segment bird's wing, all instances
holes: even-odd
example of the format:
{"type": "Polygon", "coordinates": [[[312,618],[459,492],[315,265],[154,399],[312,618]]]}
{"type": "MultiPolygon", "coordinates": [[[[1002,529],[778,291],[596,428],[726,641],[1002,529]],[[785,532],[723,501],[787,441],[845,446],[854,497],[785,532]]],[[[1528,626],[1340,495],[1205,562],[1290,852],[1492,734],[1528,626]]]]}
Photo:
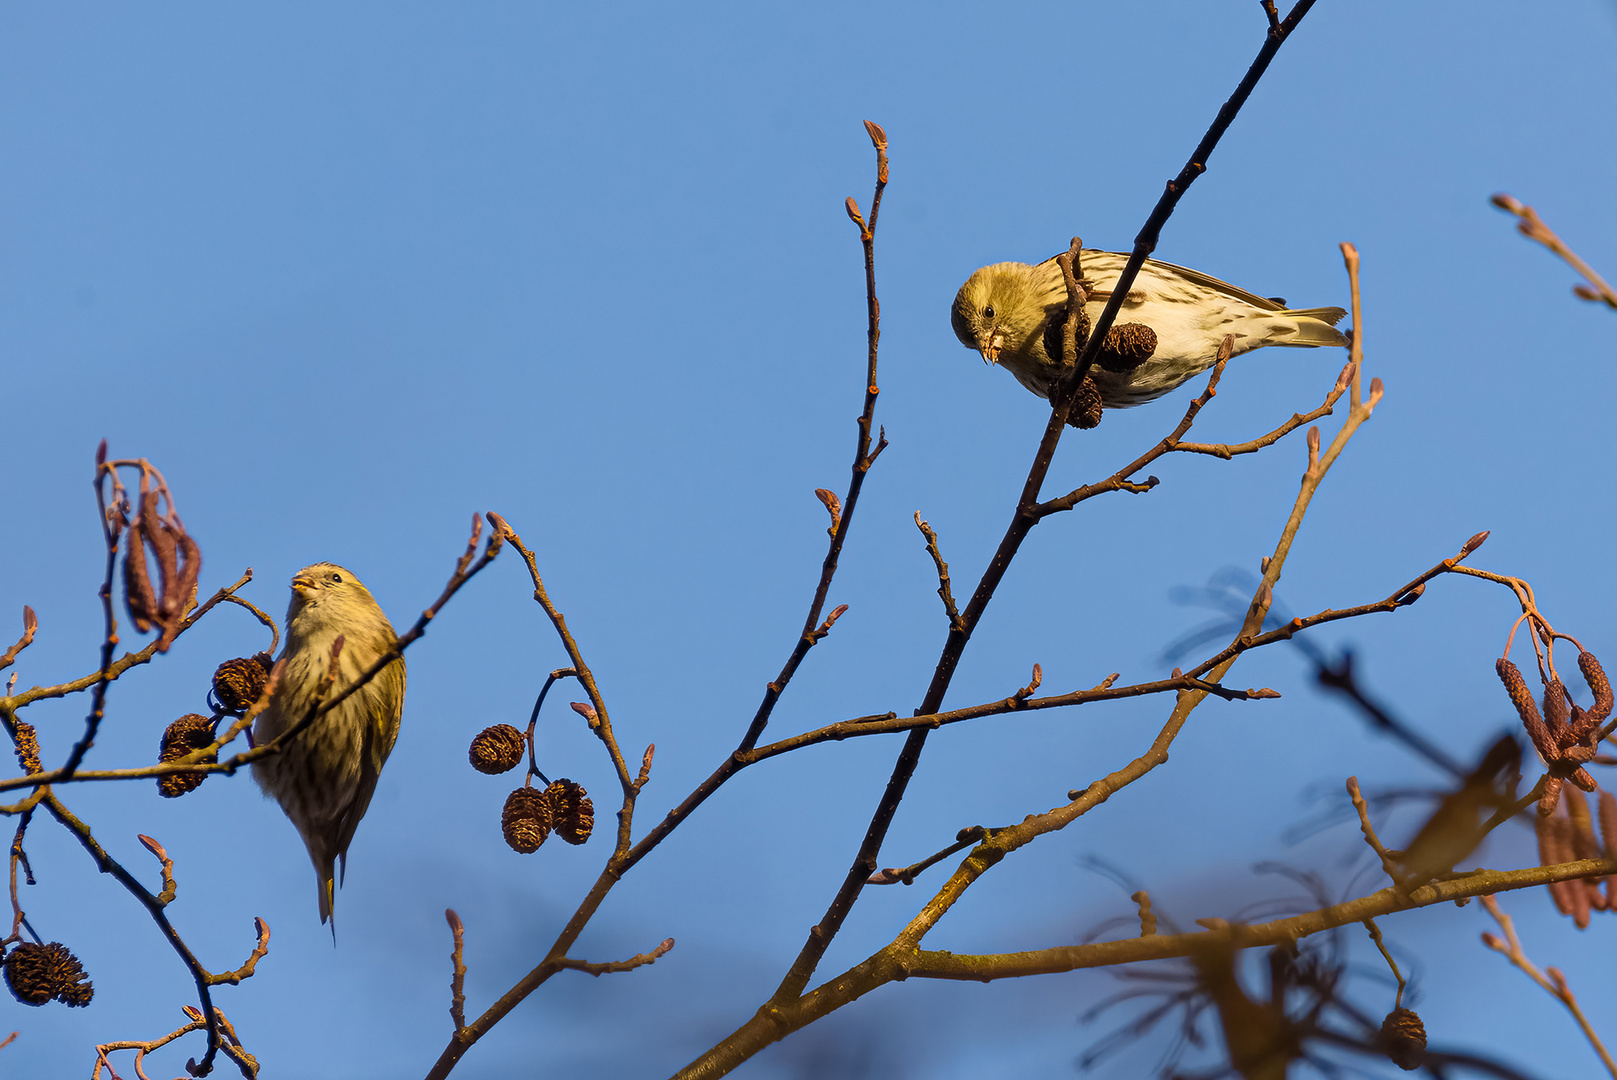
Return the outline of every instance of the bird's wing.
{"type": "MultiPolygon", "coordinates": [[[[1264,311],[1284,311],[1284,305],[1272,299],[1256,295],[1199,271],[1163,261],[1148,259],[1144,268],[1182,278],[1189,282],[1240,300],[1264,311]]],[[[1130,257],[1128,253],[1123,253],[1084,249],[1079,257],[1082,276],[1095,281],[1098,287],[1089,297],[1091,301],[1108,299],[1111,295],[1110,285],[1116,281],[1130,257]]],[[[1054,264],[1054,258],[1045,261],[1054,264]]]]}
{"type": "Polygon", "coordinates": [[[340,886],[345,876],[347,850],[375,792],[380,772],[396,741],[402,714],[406,677],[405,663],[401,658],[385,667],[370,684],[359,692],[371,715],[364,728],[360,749],[360,775],[352,801],[335,824],[334,839],[339,867],[338,880],[340,886]],[[377,690],[374,695],[367,694],[373,687],[377,690]]]}

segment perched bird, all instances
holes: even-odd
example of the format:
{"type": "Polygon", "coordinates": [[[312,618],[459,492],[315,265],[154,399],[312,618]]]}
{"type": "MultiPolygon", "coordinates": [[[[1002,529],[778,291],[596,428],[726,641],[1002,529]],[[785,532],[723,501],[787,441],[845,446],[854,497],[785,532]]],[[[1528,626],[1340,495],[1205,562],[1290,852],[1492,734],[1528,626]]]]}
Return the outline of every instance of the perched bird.
{"type": "MultiPolygon", "coordinates": [[[[1339,307],[1287,310],[1283,301],[1257,296],[1197,271],[1149,259],[1143,265],[1117,317],[1117,323],[1141,323],[1155,332],[1155,350],[1135,367],[1098,363],[1090,370],[1104,407],[1129,407],[1157,398],[1213,365],[1225,335],[1234,335],[1233,355],[1270,345],[1302,347],[1345,346],[1349,342],[1334,326],[1347,313],[1339,307]]],[[[1061,338],[1068,297],[1061,270],[1055,257],[1033,266],[1012,261],[979,268],[964,282],[953,303],[951,319],[957,338],[991,364],[998,362],[1032,392],[1047,398],[1062,369],[1061,338]]],[[[1128,258],[1126,254],[1083,249],[1074,267],[1088,295],[1083,309],[1091,322],[1099,317],[1128,258]]]]}
{"type": "MultiPolygon", "coordinates": [[[[400,657],[274,754],[252,763],[253,776],[265,794],[274,796],[303,838],[317,876],[321,922],[331,919],[334,900],[334,864],[339,862],[345,872],[346,852],[376,788],[379,774],[397,738],[405,693],[406,667],[400,657]]],[[[396,643],[394,629],[366,587],[348,570],[332,563],[316,563],[292,576],[280,686],[254,724],[255,743],[262,746],[298,722],[314,703],[329,667],[332,644],[340,634],[343,638],[336,680],[327,698],[353,682],[396,643]]]]}

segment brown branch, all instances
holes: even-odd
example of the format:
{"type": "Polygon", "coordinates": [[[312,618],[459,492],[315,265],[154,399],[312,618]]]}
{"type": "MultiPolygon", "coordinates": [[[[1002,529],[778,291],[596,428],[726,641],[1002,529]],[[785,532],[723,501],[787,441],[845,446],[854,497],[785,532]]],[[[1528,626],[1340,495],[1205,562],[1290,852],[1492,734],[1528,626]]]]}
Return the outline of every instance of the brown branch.
{"type": "Polygon", "coordinates": [[[1158,482],[1154,476],[1142,484],[1127,479],[1168,453],[1178,452],[1203,454],[1228,459],[1267,448],[1302,425],[1333,413],[1335,404],[1348,387],[1352,372],[1352,362],[1344,367],[1337,380],[1320,405],[1306,413],[1296,414],[1267,433],[1251,440],[1235,444],[1189,443],[1181,439],[1192,426],[1199,412],[1214,396],[1233,345],[1233,338],[1226,336],[1205,390],[1191,402],[1178,427],[1151,449],[1104,480],[1075,489],[1064,496],[1041,503],[1037,510],[1042,516],[1071,509],[1079,503],[1100,494],[1116,490],[1140,493],[1156,486],[1158,482]]]}
{"type": "Polygon", "coordinates": [[[1367,917],[1363,921],[1370,937],[1380,952],[1397,982],[1398,988],[1395,999],[1395,1009],[1400,1008],[1402,997],[1406,987],[1406,982],[1385,943],[1380,930],[1373,918],[1367,917]]]}
{"type": "MultiPolygon", "coordinates": [[[[1154,251],[1163,227],[1192,183],[1205,172],[1210,156],[1286,39],[1312,7],[1314,0],[1299,0],[1284,19],[1278,23],[1271,19],[1262,48],[1231,96],[1221,107],[1213,122],[1179,174],[1167,183],[1164,191],[1137,236],[1128,262],[1114,284],[1106,306],[1092,327],[1088,342],[1075,367],[1050,399],[1070,404],[1072,394],[1090,369],[1134,281],[1147,258],[1154,251]]],[[[1063,425],[1067,421],[1066,410],[1059,405],[1055,408],[1063,425]]]]}
{"type": "Polygon", "coordinates": [[[1397,862],[1379,839],[1369,817],[1368,806],[1361,792],[1356,776],[1350,776],[1346,782],[1346,789],[1359,818],[1361,830],[1366,842],[1379,858],[1386,873],[1395,883],[1400,882],[1400,876],[1397,872],[1397,862]]]}
{"type": "Polygon", "coordinates": [[[914,516],[915,523],[927,541],[926,548],[934,563],[939,581],[938,593],[942,600],[951,630],[962,630],[964,627],[952,594],[948,565],[942,557],[938,545],[936,533],[927,522],[921,519],[918,510],[914,516]]]}
{"type": "Polygon", "coordinates": [[[463,962],[464,926],[458,914],[452,909],[446,909],[445,913],[448,924],[452,932],[453,945],[451,958],[452,962],[451,997],[450,1013],[454,1032],[458,1033],[465,1028],[464,1003],[464,980],[467,970],[463,962]]]}
{"type": "MultiPolygon", "coordinates": [[[[876,855],[918,762],[929,729],[919,728],[910,731],[854,862],[844,882],[763,1012],[784,1008],[799,997],[870,875],[876,870],[876,855]]],[[[1036,497],[1066,418],[1068,400],[1055,406],[1013,521],[965,611],[966,634],[951,633],[919,713],[935,712],[973,629],[1024,537],[1037,521],[1036,497]]],[[[1350,355],[1354,370],[1352,408],[1325,455],[1312,454],[1298,496],[1274,552],[1265,562],[1264,578],[1250,606],[1242,633],[1250,636],[1260,630],[1273,599],[1273,589],[1314,492],[1360,425],[1369,418],[1382,395],[1379,380],[1373,381],[1369,400],[1359,402],[1359,373],[1362,369],[1361,336],[1356,328],[1350,355]]],[[[1180,692],[1178,702],[1150,752],[1136,763],[1142,774],[1167,760],[1168,747],[1207,693],[1198,689],[1180,692]]],[[[1359,311],[1358,258],[1351,244],[1342,245],[1355,311],[1359,311]]],[[[929,927],[954,901],[927,907],[924,923],[929,927]]],[[[1311,0],[1300,0],[1287,20],[1287,29],[1311,7],[1311,0]]],[[[1108,320],[1093,327],[1087,358],[1110,325],[1108,320]]],[[[1110,315],[1129,285],[1122,279],[1106,312],[1110,315]]],[[[1234,657],[1212,670],[1212,682],[1220,681],[1234,657]]],[[[1260,74],[1267,61],[1262,54],[1252,70],[1260,74]]],[[[1270,36],[1276,49],[1280,39],[1270,36]]],[[[1136,255],[1143,250],[1137,240],[1136,255]]]]}
{"type": "MultiPolygon", "coordinates": [[[[118,484],[115,465],[103,466],[100,461],[106,448],[103,442],[99,451],[94,484],[106,552],[104,577],[98,594],[102,603],[104,630],[99,668],[93,684],[91,710],[86,718],[84,734],[73,746],[61,771],[67,778],[71,776],[91,747],[105,713],[105,696],[112,681],[113,651],[119,642],[113,599],[113,582],[118,551],[118,534],[109,516],[102,476],[110,472],[115,489],[118,484]]],[[[150,647],[154,652],[167,650],[175,635],[168,626],[150,647]]],[[[186,622],[184,605],[187,601],[183,597],[178,600],[182,608],[172,617],[180,621],[182,630],[186,622]]],[[[142,490],[145,491],[146,463],[142,461],[142,490]]],[[[144,554],[140,554],[141,564],[144,568],[144,554]]]]}
{"type": "Polygon", "coordinates": [[[111,874],[147,911],[172,949],[191,974],[198,993],[202,1016],[206,1018],[208,1047],[195,1075],[207,1075],[223,1043],[221,1029],[215,1016],[209,991],[212,975],[200,962],[166,916],[165,902],[148,890],[95,840],[89,826],[70,812],[53,793],[45,790],[41,801],[43,806],[76,837],[92,858],[100,872],[111,874]]]}
{"type": "Polygon", "coordinates": [[[638,954],[624,961],[594,963],[571,958],[563,958],[557,962],[556,967],[564,969],[579,970],[596,977],[609,973],[624,972],[653,963],[672,949],[675,943],[672,937],[663,940],[659,945],[649,952],[638,954]]]}
{"type": "MultiPolygon", "coordinates": [[[[1270,696],[1261,687],[1238,690],[1201,680],[1207,671],[1245,652],[1288,640],[1304,629],[1369,614],[1395,611],[1414,602],[1428,581],[1447,572],[1471,572],[1458,562],[1475,549],[1469,543],[1459,554],[1439,562],[1380,599],[1360,605],[1297,617],[1283,626],[1259,635],[1243,635],[1181,676],[1118,686],[1115,673],[1093,688],[1040,698],[1008,698],[948,711],[901,717],[895,711],[849,718],[744,752],[736,752],[629,852],[619,869],[631,867],[739,769],[802,747],[857,737],[907,732],[918,728],[934,728],[1021,710],[1041,710],[1184,690],[1204,690],[1229,700],[1251,700],[1270,696]]],[[[114,781],[158,777],[181,771],[234,772],[242,764],[236,759],[213,763],[199,760],[230,740],[227,734],[216,744],[170,763],[125,769],[78,772],[73,781],[114,781]]],[[[59,771],[0,780],[0,791],[61,782],[59,771]]],[[[19,807],[0,807],[0,813],[20,811],[19,807]]],[[[1478,576],[1495,579],[1501,576],[1477,571],[1478,576]]],[[[558,669],[557,678],[571,673],[571,669],[558,669]]]]}
{"type": "MultiPolygon", "coordinates": [[[[279,651],[280,631],[279,626],[273,618],[250,602],[238,596],[232,595],[224,595],[221,599],[247,609],[258,621],[272,632],[272,643],[267,651],[273,656],[279,651]]],[[[252,570],[248,567],[247,574],[247,580],[251,580],[252,570]]]]}
{"type": "MultiPolygon", "coordinates": [[[[638,845],[628,846],[633,806],[640,784],[630,779],[607,723],[602,723],[607,743],[624,790],[624,805],[620,811],[618,840],[608,864],[557,938],[547,956],[472,1023],[457,1031],[429,1072],[428,1080],[446,1078],[467,1049],[555,972],[616,881],[740,768],[734,755],[651,830],[638,845]]],[[[875,291],[873,239],[882,196],[888,177],[886,132],[869,121],[865,125],[877,152],[877,185],[868,224],[859,214],[856,204],[849,200],[850,216],[859,227],[865,254],[868,322],[866,388],[849,488],[799,640],[777,679],[770,684],[737,753],[749,750],[756,744],[782,691],[807,653],[829,628],[830,618],[821,626],[820,615],[852,518],[864,477],[888,443],[883,432],[872,448],[870,434],[878,388],[876,380],[879,333],[879,304],[875,291]]],[[[586,673],[558,611],[551,617],[584,681],[586,673]]],[[[543,591],[535,560],[525,552],[537,599],[543,591]]],[[[605,721],[606,713],[591,680],[585,685],[599,716],[605,721]]],[[[497,514],[489,517],[498,532],[514,539],[515,535],[497,514]]],[[[549,615],[554,607],[541,600],[549,615]]]]}
{"type": "Polygon", "coordinates": [[[173,901],[177,894],[177,886],[173,873],[173,862],[162,845],[154,838],[141,834],[137,834],[137,840],[160,861],[163,889],[155,898],[158,904],[165,906],[173,901]]]}
{"type": "MultiPolygon", "coordinates": [[[[590,726],[607,750],[626,797],[632,803],[634,785],[614,735],[609,714],[593,674],[566,624],[565,617],[550,599],[537,566],[536,557],[500,514],[489,512],[488,518],[496,533],[503,541],[510,542],[524,559],[534,586],[533,596],[548,616],[570,658],[573,672],[586,691],[596,715],[590,726]]],[[[619,850],[627,851],[627,820],[620,813],[619,850]]]]}
{"type": "MultiPolygon", "coordinates": [[[[980,982],[1199,955],[1209,948],[1240,949],[1294,944],[1295,940],[1354,922],[1489,894],[1610,872],[1617,867],[1617,860],[1585,860],[1553,866],[1509,871],[1480,870],[1459,879],[1429,883],[1405,895],[1395,887],[1296,916],[1256,925],[1226,924],[1217,929],[1169,935],[1153,934],[1096,943],[1000,954],[974,955],[921,949],[904,934],[862,962],[827,981],[808,994],[776,1008],[763,1009],[722,1042],[675,1075],[675,1080],[702,1080],[727,1073],[764,1048],[890,982],[917,977],[980,982]]],[[[981,858],[977,852],[967,862],[981,858]]]]}
{"type": "MultiPolygon", "coordinates": [[[[0,716],[14,719],[16,711],[39,700],[59,698],[94,687],[105,681],[114,681],[130,668],[149,662],[157,654],[156,641],[137,652],[125,654],[108,667],[82,677],[49,687],[36,686],[26,691],[0,698],[0,716]]],[[[233,585],[220,589],[206,602],[189,615],[180,633],[192,627],[217,604],[225,600],[253,578],[250,569],[233,585]]]]}
{"type": "Polygon", "coordinates": [[[983,826],[973,826],[959,831],[957,842],[922,860],[905,868],[886,868],[871,876],[867,884],[884,885],[898,883],[911,886],[918,875],[945,858],[978,842],[989,833],[983,826]]]}
{"type": "Polygon", "coordinates": [[[1492,196],[1491,202],[1497,207],[1519,217],[1518,231],[1523,235],[1541,244],[1553,252],[1585,278],[1587,283],[1574,286],[1573,291],[1580,299],[1605,303],[1609,308],[1617,309],[1617,293],[1586,263],[1569,248],[1539,217],[1532,207],[1522,204],[1512,196],[1503,193],[1492,196]]]}
{"type": "Polygon", "coordinates": [[[200,1020],[193,1020],[166,1035],[150,1040],[122,1040],[96,1045],[97,1059],[92,1075],[92,1080],[98,1080],[104,1065],[112,1080],[116,1080],[116,1073],[106,1055],[112,1052],[132,1049],[137,1051],[134,1067],[139,1080],[148,1080],[142,1066],[144,1055],[206,1025],[200,1020]]]}
{"type": "Polygon", "coordinates": [[[267,955],[271,933],[268,924],[261,918],[255,917],[254,921],[257,938],[256,944],[249,957],[239,968],[222,973],[209,975],[208,980],[210,985],[228,984],[236,985],[255,974],[257,962],[267,955]]]}
{"type": "Polygon", "coordinates": [[[857,435],[847,494],[839,503],[840,514],[827,503],[834,517],[827,552],[822,562],[821,573],[799,637],[777,677],[767,684],[763,697],[738,748],[747,751],[757,744],[780,697],[810,649],[820,640],[815,634],[863,486],[865,476],[888,443],[882,428],[875,446],[871,447],[871,430],[879,389],[877,378],[880,335],[880,306],[876,291],[874,240],[882,197],[888,181],[887,136],[882,126],[865,120],[865,127],[877,154],[876,182],[868,221],[862,217],[852,196],[845,203],[850,218],[859,229],[864,258],[867,308],[867,361],[863,409],[856,423],[857,435]]]}
{"type": "MultiPolygon", "coordinates": [[[[13,912],[13,919],[10,933],[1,945],[21,940],[21,931],[26,922],[26,916],[21,904],[18,890],[17,873],[20,864],[24,870],[29,885],[35,884],[23,845],[26,831],[32,817],[33,805],[30,805],[21,815],[9,852],[9,891],[13,912]]],[[[39,795],[37,791],[32,802],[36,806],[39,795]]]]}
{"type": "Polygon", "coordinates": [[[1484,933],[1481,938],[1486,946],[1506,956],[1512,964],[1522,971],[1547,992],[1561,1001],[1575,1020],[1610,1075],[1617,1079],[1617,1065],[1582,1010],[1560,971],[1552,966],[1542,974],[1526,955],[1515,932],[1512,919],[1500,909],[1493,895],[1483,895],[1480,901],[1507,936],[1504,940],[1490,933],[1484,933]]]}
{"type": "MultiPolygon", "coordinates": [[[[408,647],[425,634],[427,627],[452,597],[496,557],[505,539],[496,531],[492,532],[481,557],[474,559],[482,528],[482,519],[474,514],[467,546],[439,597],[423,612],[410,629],[353,680],[327,698],[326,692],[335,680],[337,670],[336,655],[342,639],[335,643],[326,681],[302,717],[269,742],[238,754],[209,771],[232,773],[243,765],[278,752],[316,722],[370,682],[390,664],[400,658],[408,647]]],[[[211,753],[216,748],[210,747],[192,753],[174,764],[211,753]]],[[[230,728],[230,737],[244,728],[249,718],[245,716],[230,728]]],[[[264,693],[256,705],[260,708],[267,703],[269,695],[264,693]]]]}
{"type": "Polygon", "coordinates": [[[0,670],[10,667],[22,650],[26,648],[33,642],[38,626],[37,617],[31,606],[23,605],[23,634],[0,658],[0,670]]]}

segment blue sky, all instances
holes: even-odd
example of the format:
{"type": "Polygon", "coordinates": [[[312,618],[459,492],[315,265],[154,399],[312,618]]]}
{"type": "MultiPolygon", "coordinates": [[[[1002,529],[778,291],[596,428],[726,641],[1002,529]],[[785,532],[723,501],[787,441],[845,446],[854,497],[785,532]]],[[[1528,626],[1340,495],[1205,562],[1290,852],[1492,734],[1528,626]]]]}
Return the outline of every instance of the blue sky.
{"type": "MultiPolygon", "coordinates": [[[[402,628],[438,594],[475,511],[498,510],[528,541],[597,674],[628,752],[659,746],[641,825],[657,820],[729,752],[791,647],[819,570],[826,520],[812,489],[845,487],[864,375],[863,265],[843,197],[868,205],[873,161],[861,120],[887,126],[893,169],[877,237],[883,328],[879,420],[893,442],[870,477],[830,600],[852,606],[776,711],[772,733],[918,704],[946,629],[913,512],[932,522],[963,592],[997,544],[1043,427],[1046,406],[955,342],[944,311],[964,276],[983,262],[1047,257],[1076,233],[1092,246],[1123,250],[1261,44],[1257,4],[601,5],[118,5],[0,4],[0,336],[10,457],[0,549],[0,621],[31,604],[42,630],[17,667],[22,687],[81,675],[96,664],[100,543],[89,484],[96,442],[162,466],[204,554],[204,593],[255,570],[246,596],[279,615],[292,571],[320,559],[352,567],[402,628]]],[[[1611,7],[1320,2],[1279,57],[1164,233],[1157,254],[1300,306],[1347,303],[1338,242],[1362,252],[1367,366],[1388,394],[1317,497],[1278,594],[1297,613],[1373,600],[1490,528],[1475,564],[1531,579],[1550,619],[1604,657],[1614,649],[1610,424],[1617,318],[1569,296],[1575,276],[1486,202],[1501,189],[1530,202],[1593,265],[1616,274],[1611,7]]],[[[524,719],[544,673],[566,661],[514,557],[501,557],[413,647],[403,734],[352,849],[336,950],[318,923],[302,842],[244,775],[159,803],[147,784],[77,786],[63,794],[117,856],[156,879],[134,833],[157,836],[177,859],[176,924],[215,970],[240,963],[259,915],[276,935],[256,978],[217,997],[271,1077],[390,1077],[423,1074],[449,1037],[447,905],[468,924],[468,1010],[481,1010],[537,959],[597,872],[607,844],[516,856],[497,833],[505,783],[467,768],[464,745],[485,724],[524,719]]],[[[773,988],[847,867],[899,744],[867,738],[775,760],[740,776],[616,889],[576,951],[609,960],[678,939],[658,965],[623,976],[558,976],[467,1056],[456,1076],[493,1077],[548,1068],[582,1077],[665,1076],[744,1020],[773,988]]],[[[1295,651],[1245,658],[1231,681],[1280,689],[1281,701],[1203,706],[1163,769],[1079,823],[997,867],[927,940],[930,947],[979,952],[1069,943],[1130,905],[1083,857],[1120,865],[1183,923],[1287,891],[1247,868],[1272,858],[1348,883],[1358,835],[1347,824],[1289,848],[1280,833],[1351,773],[1373,788],[1436,783],[1436,776],[1319,692],[1295,651]]],[[[1271,551],[1304,462],[1300,436],[1254,459],[1164,461],[1151,495],[1105,497],[1036,529],[975,636],[947,704],[1003,698],[1040,662],[1051,690],[1165,673],[1163,647],[1202,619],[1171,596],[1271,551]]],[[[1098,1033],[1075,1018],[1116,984],[1092,972],[989,986],[891,985],[752,1061],[741,1076],[1063,1076],[1098,1033]]],[[[36,820],[27,845],[40,884],[24,893],[32,925],[82,956],[98,990],[89,1010],[0,1005],[8,1075],[59,1075],[89,1067],[94,1043],[169,1031],[191,989],[144,913],[58,827],[36,820]]],[[[965,724],[935,736],[882,854],[889,866],[930,854],[967,824],[1020,821],[1143,751],[1168,707],[1153,700],[965,724]]],[[[1474,581],[1442,580],[1412,609],[1318,632],[1322,646],[1353,645],[1372,690],[1462,757],[1513,721],[1491,668],[1516,612],[1507,593],[1474,581]]],[[[1387,937],[1424,972],[1422,1011],[1434,1041],[1478,1047],[1545,1075],[1588,1075],[1594,1060],[1558,1007],[1476,942],[1485,918],[1474,905],[1387,919],[1387,937]]],[[[252,620],[226,609],[113,691],[92,766],[147,763],[168,720],[199,707],[214,664],[266,645],[252,620]]],[[[1242,440],[1319,401],[1339,368],[1339,353],[1271,350],[1239,358],[1196,429],[1208,441],[1242,440]]],[[[1599,1029],[1617,1037],[1601,918],[1580,937],[1538,893],[1505,898],[1537,961],[1562,965],[1599,1029]]],[[[1171,429],[1192,389],[1063,439],[1047,491],[1107,475],[1171,429]]],[[[930,891],[869,889],[820,971],[831,976],[886,943],[930,891]]],[[[608,821],[612,776],[598,747],[564,707],[545,721],[542,768],[584,782],[608,821]]],[[[30,709],[51,762],[80,731],[85,702],[30,709]]],[[[1513,828],[1483,852],[1487,866],[1523,866],[1532,838],[1513,828]]],[[[1140,1076],[1153,1058],[1143,1050],[1098,1071],[1140,1076]]],[[[199,1039],[153,1066],[175,1074],[199,1039]]]]}

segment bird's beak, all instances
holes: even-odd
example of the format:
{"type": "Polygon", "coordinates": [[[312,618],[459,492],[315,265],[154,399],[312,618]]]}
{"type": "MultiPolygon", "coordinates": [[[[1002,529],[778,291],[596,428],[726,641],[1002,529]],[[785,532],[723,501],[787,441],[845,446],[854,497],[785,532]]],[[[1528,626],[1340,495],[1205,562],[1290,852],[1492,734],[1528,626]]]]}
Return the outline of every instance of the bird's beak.
{"type": "Polygon", "coordinates": [[[307,599],[314,595],[317,590],[315,579],[311,576],[299,573],[291,581],[291,588],[295,595],[301,599],[307,599]]]}
{"type": "Polygon", "coordinates": [[[997,362],[998,357],[1004,346],[1003,333],[994,332],[990,337],[987,343],[982,346],[979,351],[985,363],[991,365],[997,362]]]}

